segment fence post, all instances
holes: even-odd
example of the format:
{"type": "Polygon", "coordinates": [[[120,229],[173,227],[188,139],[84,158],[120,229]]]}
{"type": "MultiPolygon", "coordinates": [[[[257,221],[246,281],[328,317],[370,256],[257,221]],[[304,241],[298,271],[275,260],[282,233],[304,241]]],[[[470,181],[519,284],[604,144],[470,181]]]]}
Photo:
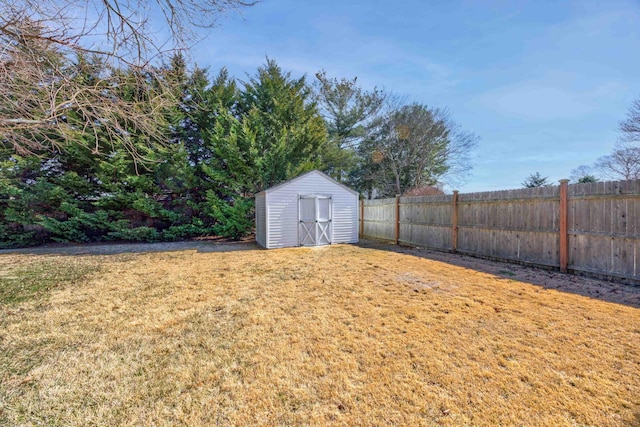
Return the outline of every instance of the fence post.
{"type": "Polygon", "coordinates": [[[400,226],[400,195],[396,195],[395,206],[395,244],[397,245],[399,244],[400,226]]]}
{"type": "Polygon", "coordinates": [[[453,193],[452,204],[452,250],[454,253],[457,252],[458,234],[458,195],[459,191],[454,189],[453,193]]]}
{"type": "Polygon", "coordinates": [[[363,237],[364,235],[364,200],[360,200],[360,228],[359,233],[360,237],[363,237]]]}
{"type": "Polygon", "coordinates": [[[559,264],[561,272],[566,273],[568,264],[568,185],[569,179],[563,179],[559,181],[560,183],[560,196],[559,219],[559,264]]]}

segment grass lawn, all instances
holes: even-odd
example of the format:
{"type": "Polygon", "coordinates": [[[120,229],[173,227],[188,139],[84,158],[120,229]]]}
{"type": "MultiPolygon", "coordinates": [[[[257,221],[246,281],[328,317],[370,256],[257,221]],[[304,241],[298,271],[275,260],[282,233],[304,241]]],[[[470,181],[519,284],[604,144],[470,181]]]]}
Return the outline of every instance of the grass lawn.
{"type": "Polygon", "coordinates": [[[191,251],[101,256],[0,255],[0,425],[206,425],[241,426],[266,425],[549,425],[640,425],[640,309],[552,289],[506,276],[498,276],[408,254],[341,244],[333,247],[205,253],[191,251]]]}

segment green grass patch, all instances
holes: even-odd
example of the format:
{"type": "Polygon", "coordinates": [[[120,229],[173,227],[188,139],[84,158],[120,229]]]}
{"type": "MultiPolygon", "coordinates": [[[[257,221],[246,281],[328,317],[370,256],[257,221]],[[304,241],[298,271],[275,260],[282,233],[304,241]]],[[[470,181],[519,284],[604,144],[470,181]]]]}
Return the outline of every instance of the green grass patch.
{"type": "Polygon", "coordinates": [[[16,304],[45,296],[52,290],[77,283],[99,269],[98,264],[84,262],[71,258],[56,258],[50,260],[34,262],[7,268],[4,271],[0,270],[0,304],[5,305],[16,304]]]}

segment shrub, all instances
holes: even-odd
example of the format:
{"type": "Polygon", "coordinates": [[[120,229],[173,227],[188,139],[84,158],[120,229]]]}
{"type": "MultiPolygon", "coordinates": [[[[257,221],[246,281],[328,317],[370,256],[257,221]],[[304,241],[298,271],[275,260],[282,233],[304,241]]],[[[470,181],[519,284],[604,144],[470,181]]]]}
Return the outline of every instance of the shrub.
{"type": "Polygon", "coordinates": [[[0,224],[0,249],[23,247],[33,246],[43,242],[39,239],[38,239],[36,231],[26,231],[23,226],[14,224],[10,225],[0,224]]]}
{"type": "Polygon", "coordinates": [[[206,235],[214,232],[212,228],[201,225],[191,224],[183,224],[169,227],[163,231],[162,236],[163,240],[170,241],[175,241],[193,237],[206,235]]]}
{"type": "Polygon", "coordinates": [[[38,224],[51,234],[51,239],[55,241],[66,242],[84,242],[99,238],[103,235],[105,231],[111,229],[111,225],[108,213],[105,211],[99,211],[92,213],[86,212],[79,207],[69,202],[62,202],[59,209],[62,213],[66,214],[67,218],[62,220],[41,215],[38,224]]]}
{"type": "Polygon", "coordinates": [[[236,198],[230,204],[218,199],[214,204],[212,208],[216,221],[213,230],[217,235],[234,239],[238,239],[251,233],[253,225],[253,199],[247,198],[236,198]]]}
{"type": "Polygon", "coordinates": [[[153,228],[145,226],[128,229],[122,229],[118,231],[112,231],[107,234],[107,238],[110,240],[121,240],[133,242],[149,242],[158,241],[160,236],[157,230],[153,228]]]}

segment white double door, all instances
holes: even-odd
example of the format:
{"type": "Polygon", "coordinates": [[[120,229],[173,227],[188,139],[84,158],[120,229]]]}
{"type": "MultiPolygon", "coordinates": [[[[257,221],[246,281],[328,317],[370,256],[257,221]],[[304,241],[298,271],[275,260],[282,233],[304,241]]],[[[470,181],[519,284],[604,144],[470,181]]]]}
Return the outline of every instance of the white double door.
{"type": "Polygon", "coordinates": [[[299,201],[299,242],[300,246],[311,246],[326,245],[331,243],[332,202],[331,197],[318,195],[310,195],[308,196],[300,196],[299,201]]]}

